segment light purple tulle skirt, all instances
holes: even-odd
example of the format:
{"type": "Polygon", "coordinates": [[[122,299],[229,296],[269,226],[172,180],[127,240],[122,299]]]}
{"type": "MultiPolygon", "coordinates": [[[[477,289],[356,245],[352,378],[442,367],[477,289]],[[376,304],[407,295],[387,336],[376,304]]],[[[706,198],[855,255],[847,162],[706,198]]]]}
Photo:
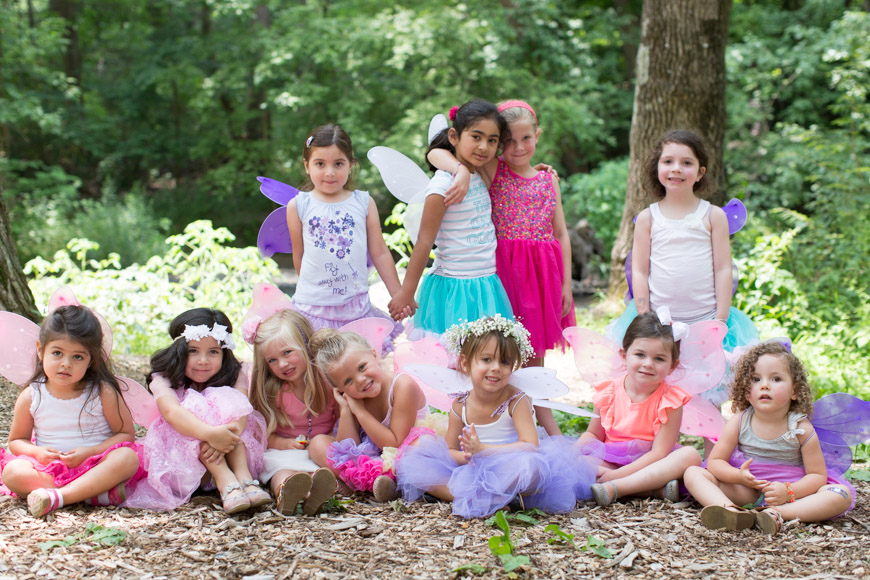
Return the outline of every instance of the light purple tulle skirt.
{"type": "Polygon", "coordinates": [[[389,314],[373,306],[367,293],[354,296],[347,304],[336,306],[299,304],[294,302],[295,308],[308,319],[314,331],[324,328],[332,328],[337,329],[349,323],[365,318],[383,318],[393,323],[393,330],[384,340],[382,350],[383,356],[394,351],[394,342],[404,330],[403,325],[395,323],[389,314]]]}
{"type": "MultiPolygon", "coordinates": [[[[794,482],[804,477],[806,473],[803,467],[768,463],[763,463],[756,459],[749,466],[750,471],[757,479],[770,481],[787,482],[794,482]]],[[[834,470],[828,469],[827,480],[827,485],[839,485],[847,488],[851,495],[850,507],[844,513],[853,509],[855,504],[855,489],[842,474],[834,470]]],[[[749,458],[736,447],[729,461],[730,465],[739,469],[749,458]]]]}
{"type": "Polygon", "coordinates": [[[446,485],[454,497],[453,514],[466,518],[486,517],[507,505],[516,495],[522,494],[526,508],[537,508],[549,513],[563,513],[573,510],[578,499],[589,499],[591,486],[595,481],[596,463],[576,453],[573,439],[565,437],[553,437],[542,440],[539,447],[530,444],[509,450],[492,449],[475,454],[469,463],[460,466],[452,457],[444,439],[433,435],[420,437],[419,444],[407,448],[397,461],[396,468],[399,488],[407,502],[415,501],[426,491],[438,485],[446,485]]]}
{"type": "MultiPolygon", "coordinates": [[[[582,453],[590,460],[594,457],[598,457],[602,460],[609,463],[621,466],[627,465],[637,460],[651,450],[653,445],[653,441],[641,440],[635,440],[605,443],[597,441],[585,441],[582,446],[582,453]]],[[[681,445],[675,445],[672,451],[680,449],[681,445]]]]}
{"type": "MultiPolygon", "coordinates": [[[[128,493],[127,507],[169,510],[188,502],[194,491],[199,488],[207,469],[199,460],[200,440],[182,435],[167,423],[163,417],[159,417],[151,426],[141,442],[144,449],[144,466],[149,474],[128,493]]],[[[243,393],[231,387],[209,387],[200,392],[193,389],[187,389],[178,393],[181,406],[209,425],[223,425],[247,415],[247,427],[240,438],[245,447],[248,466],[252,474],[259,474],[263,467],[266,427],[264,419],[261,414],[255,411],[243,393]]]]}

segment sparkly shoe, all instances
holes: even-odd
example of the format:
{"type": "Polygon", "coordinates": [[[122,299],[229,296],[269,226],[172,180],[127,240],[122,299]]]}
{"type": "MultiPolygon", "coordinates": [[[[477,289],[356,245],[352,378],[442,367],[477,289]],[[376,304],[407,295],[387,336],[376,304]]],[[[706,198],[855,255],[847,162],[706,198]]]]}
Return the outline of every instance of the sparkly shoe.
{"type": "Polygon", "coordinates": [[[223,509],[228,514],[234,514],[248,510],[251,506],[250,501],[239,483],[235,482],[226,486],[221,496],[223,509]],[[238,491],[240,493],[233,494],[234,491],[238,491]]]}
{"type": "Polygon", "coordinates": [[[303,499],[312,487],[312,477],[307,473],[296,473],[284,479],[279,490],[277,498],[277,509],[281,514],[289,516],[295,515],[298,503],[303,499]]]}
{"type": "Polygon", "coordinates": [[[245,493],[250,503],[250,508],[256,508],[271,503],[272,499],[270,494],[261,488],[259,480],[253,479],[255,480],[244,480],[242,484],[244,488],[251,487],[255,487],[256,489],[252,491],[246,491],[245,493]]]}
{"type": "Polygon", "coordinates": [[[337,489],[337,482],[333,472],[326,468],[319,468],[312,476],[312,482],[310,491],[302,506],[302,510],[305,515],[312,516],[316,513],[326,501],[336,493],[337,489]]]}
{"type": "Polygon", "coordinates": [[[45,488],[41,488],[31,491],[27,498],[28,508],[32,516],[36,518],[41,518],[63,506],[60,493],[55,489],[45,488]]]}

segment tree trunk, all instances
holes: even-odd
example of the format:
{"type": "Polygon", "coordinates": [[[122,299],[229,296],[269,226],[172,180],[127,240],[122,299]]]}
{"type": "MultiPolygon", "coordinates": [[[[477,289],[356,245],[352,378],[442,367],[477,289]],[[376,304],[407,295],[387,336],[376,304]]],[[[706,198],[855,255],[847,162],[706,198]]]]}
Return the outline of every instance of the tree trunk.
{"type": "Polygon", "coordinates": [[[711,159],[707,169],[713,193],[712,202],[721,204],[724,194],[720,189],[724,182],[722,160],[726,121],[725,102],[725,49],[732,0],[645,0],[641,21],[641,37],[636,60],[637,73],[633,115],[630,136],[630,161],[625,204],[620,230],[612,251],[608,294],[614,297],[625,292],[624,262],[632,245],[635,216],[651,202],[642,189],[642,168],[646,157],[657,141],[668,130],[680,128],[695,130],[705,138],[710,149],[711,159]]]}
{"type": "Polygon", "coordinates": [[[67,78],[75,79],[76,86],[82,87],[82,58],[79,41],[77,23],[78,9],[75,0],[49,0],[49,11],[54,13],[63,18],[66,22],[65,37],[68,43],[64,55],[64,71],[67,78]]]}
{"type": "Polygon", "coordinates": [[[40,319],[33,296],[30,290],[20,264],[14,242],[12,238],[9,218],[5,203],[0,190],[0,309],[17,313],[26,317],[38,323],[40,319]]]}

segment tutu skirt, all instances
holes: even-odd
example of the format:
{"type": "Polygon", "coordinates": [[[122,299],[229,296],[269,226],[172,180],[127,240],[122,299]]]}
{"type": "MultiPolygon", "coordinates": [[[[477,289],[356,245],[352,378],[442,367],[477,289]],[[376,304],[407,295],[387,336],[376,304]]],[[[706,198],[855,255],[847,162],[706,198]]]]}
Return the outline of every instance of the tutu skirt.
{"type": "MultiPolygon", "coordinates": [[[[749,467],[750,472],[758,479],[763,480],[785,482],[794,482],[804,477],[806,473],[803,467],[768,463],[764,463],[754,460],[749,467]]],[[[830,484],[842,486],[848,489],[851,495],[851,502],[849,507],[844,513],[853,509],[855,504],[855,488],[839,473],[829,469],[826,484],[830,484]]],[[[739,469],[749,458],[736,447],[729,461],[730,465],[739,469]]]]}
{"type": "MultiPolygon", "coordinates": [[[[651,450],[653,445],[653,441],[639,440],[620,441],[616,441],[604,443],[599,441],[585,441],[581,447],[581,454],[587,457],[587,461],[593,461],[593,458],[597,458],[601,461],[620,466],[627,465],[637,460],[651,450]]],[[[677,443],[671,451],[676,451],[682,447],[677,443]]]]}
{"type": "Polygon", "coordinates": [[[525,240],[501,239],[498,243],[496,254],[496,268],[512,307],[515,316],[530,333],[532,346],[536,357],[543,357],[547,350],[558,347],[564,350],[565,341],[561,331],[565,328],[577,325],[573,305],[568,315],[562,318],[562,282],[565,276],[560,243],[555,240],[548,242],[525,240]]]}
{"type": "MultiPolygon", "coordinates": [[[[728,331],[723,342],[723,349],[727,352],[732,352],[737,346],[743,346],[759,340],[758,330],[748,316],[738,309],[731,306],[727,323],[728,331]]],[[[606,336],[621,346],[623,338],[628,327],[637,315],[636,303],[632,300],[619,318],[608,326],[606,336]]]]}
{"type": "MultiPolygon", "coordinates": [[[[151,426],[142,441],[147,477],[139,482],[129,495],[126,503],[128,507],[162,510],[173,509],[187,502],[202,482],[206,469],[199,459],[200,441],[192,437],[182,435],[166,422],[163,417],[159,417],[151,426]]],[[[247,415],[247,424],[240,441],[245,445],[248,466],[252,474],[260,474],[263,468],[266,426],[262,415],[255,411],[244,394],[230,387],[209,387],[200,392],[190,389],[180,392],[179,401],[181,406],[209,425],[223,425],[247,415]]]]}
{"type": "Polygon", "coordinates": [[[313,305],[294,303],[294,308],[308,319],[314,331],[324,328],[332,328],[337,329],[349,323],[365,318],[382,318],[390,321],[393,325],[393,331],[384,339],[382,351],[383,355],[388,354],[394,350],[394,341],[403,331],[402,325],[395,323],[390,315],[374,307],[371,303],[368,293],[353,296],[345,305],[313,305]]]}
{"type": "Polygon", "coordinates": [[[365,435],[358,445],[352,438],[332,443],[327,450],[327,461],[330,467],[337,472],[341,480],[355,491],[372,491],[375,478],[384,475],[396,480],[395,467],[397,458],[414,442],[422,435],[434,433],[431,428],[414,426],[410,431],[408,435],[398,448],[380,448],[365,435]]]}
{"type": "Polygon", "coordinates": [[[413,329],[442,335],[450,326],[463,321],[473,321],[485,316],[492,316],[498,313],[506,318],[513,319],[513,311],[507,295],[498,276],[493,275],[476,278],[456,278],[432,274],[426,274],[417,295],[419,308],[413,318],[413,329]]]}
{"type": "Polygon", "coordinates": [[[408,447],[397,461],[397,473],[398,487],[406,501],[415,501],[426,491],[440,485],[446,485],[453,496],[453,513],[464,518],[486,517],[507,505],[516,495],[523,494],[525,505],[550,513],[563,513],[573,510],[578,499],[587,499],[590,495],[589,487],[595,482],[596,464],[574,452],[572,438],[556,437],[542,441],[540,447],[529,444],[508,450],[488,450],[475,454],[469,463],[460,465],[454,460],[444,439],[433,435],[420,437],[418,445],[408,447]]]}
{"type": "MultiPolygon", "coordinates": [[[[132,487],[147,474],[144,468],[143,447],[138,443],[125,442],[115,444],[100,454],[90,457],[74,468],[69,468],[61,460],[56,460],[44,465],[40,463],[34,458],[26,455],[16,456],[0,447],[0,473],[8,463],[16,459],[28,460],[37,471],[50,474],[54,479],[54,487],[60,488],[79,478],[97,465],[110,453],[116,449],[126,447],[133,449],[139,457],[139,469],[125,484],[132,487]]],[[[10,495],[14,494],[0,481],[0,494],[10,495]]]]}

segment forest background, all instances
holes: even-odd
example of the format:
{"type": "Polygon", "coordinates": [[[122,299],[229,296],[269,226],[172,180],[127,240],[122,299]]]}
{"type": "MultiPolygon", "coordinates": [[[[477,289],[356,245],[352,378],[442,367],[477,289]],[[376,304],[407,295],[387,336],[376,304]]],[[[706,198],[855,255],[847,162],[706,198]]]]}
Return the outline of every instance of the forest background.
{"type": "MultiPolygon", "coordinates": [[[[218,305],[238,321],[248,306],[252,283],[277,277],[277,263],[261,259],[253,247],[260,223],[276,206],[258,192],[258,174],[300,186],[306,181],[300,158],[305,135],[315,126],[333,120],[348,129],[360,160],[357,183],[375,195],[397,262],[407,257],[400,211],[364,154],[374,145],[389,145],[422,163],[428,119],[474,96],[496,101],[522,97],[535,107],[544,130],[536,159],[554,165],[562,177],[563,200],[569,225],[586,218],[606,248],[593,266],[605,281],[625,199],[641,1],[419,0],[394,4],[371,0],[272,2],[197,0],[0,0],[0,184],[23,268],[41,309],[54,288],[70,283],[82,300],[104,313],[115,329],[116,353],[149,354],[164,345],[167,322],[192,305],[218,305]]],[[[725,198],[739,197],[749,208],[749,225],[731,240],[741,280],[733,303],[756,320],[764,337],[789,336],[811,372],[818,395],[841,390],[870,399],[870,298],[866,284],[870,246],[870,99],[870,0],[734,0],[727,40],[727,129],[724,147],[725,198]]],[[[582,325],[600,328],[620,309],[612,297],[607,306],[579,312],[582,325]]]]}

